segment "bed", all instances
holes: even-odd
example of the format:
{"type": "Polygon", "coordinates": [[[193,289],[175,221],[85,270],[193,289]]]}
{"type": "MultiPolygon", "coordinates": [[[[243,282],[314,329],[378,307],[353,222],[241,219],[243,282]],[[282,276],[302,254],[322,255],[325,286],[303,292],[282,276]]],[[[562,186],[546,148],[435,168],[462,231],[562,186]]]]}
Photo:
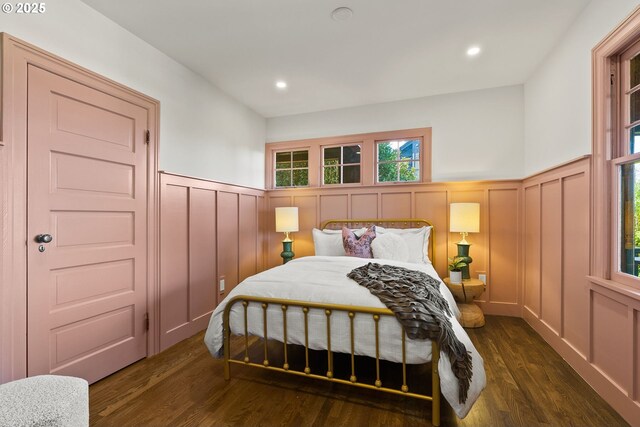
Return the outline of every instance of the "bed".
{"type": "Polygon", "coordinates": [[[365,227],[373,224],[410,230],[431,226],[424,255],[425,262],[408,262],[386,259],[366,259],[343,256],[314,256],[299,258],[246,279],[232,290],[213,313],[205,337],[205,343],[212,355],[224,358],[225,379],[230,379],[230,365],[239,364],[283,372],[432,401],[432,425],[440,425],[440,394],[447,399],[458,416],[462,418],[466,415],[484,387],[486,382],[482,359],[456,318],[459,314],[453,296],[439,278],[430,261],[434,260],[434,235],[431,224],[426,220],[410,219],[406,220],[334,220],[326,222],[322,228],[365,227]],[[450,319],[456,336],[470,352],[473,363],[473,375],[466,402],[458,402],[458,384],[446,354],[441,353],[437,341],[409,339],[394,315],[378,298],[346,276],[351,270],[370,262],[397,266],[421,271],[439,280],[440,292],[446,299],[453,314],[450,319]],[[432,395],[422,394],[409,389],[407,379],[407,365],[423,364],[431,362],[432,395]],[[380,360],[398,363],[402,368],[402,385],[398,388],[387,387],[381,380],[380,360]],[[356,362],[358,356],[367,356],[375,359],[375,380],[372,384],[358,381],[356,362]],[[286,344],[303,346],[306,359],[304,369],[294,371],[289,364],[286,344]],[[334,377],[333,353],[344,353],[350,356],[350,375],[347,379],[334,377]],[[309,363],[309,352],[313,350],[327,350],[326,372],[312,372],[309,363]],[[269,361],[267,339],[283,343],[284,362],[276,367],[269,361]],[[264,344],[264,357],[258,361],[249,359],[249,335],[262,336],[264,344]],[[236,360],[231,357],[230,342],[231,334],[244,335],[244,357],[236,360]]]}

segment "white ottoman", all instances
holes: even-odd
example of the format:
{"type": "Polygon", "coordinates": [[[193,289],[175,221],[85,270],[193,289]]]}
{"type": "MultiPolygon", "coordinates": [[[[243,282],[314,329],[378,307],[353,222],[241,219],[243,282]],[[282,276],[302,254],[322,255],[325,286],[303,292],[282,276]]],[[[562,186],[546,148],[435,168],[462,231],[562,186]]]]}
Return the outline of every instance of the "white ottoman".
{"type": "Polygon", "coordinates": [[[85,427],[89,425],[88,383],[84,379],[51,375],[44,375],[19,380],[0,385],[0,427],[46,426],[85,427]]]}

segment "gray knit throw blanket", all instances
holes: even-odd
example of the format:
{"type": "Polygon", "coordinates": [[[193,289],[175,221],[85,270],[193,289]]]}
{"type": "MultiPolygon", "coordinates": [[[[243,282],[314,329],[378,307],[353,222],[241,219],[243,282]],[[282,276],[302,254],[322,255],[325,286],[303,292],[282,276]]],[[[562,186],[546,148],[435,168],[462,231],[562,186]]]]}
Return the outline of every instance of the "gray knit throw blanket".
{"type": "Polygon", "coordinates": [[[452,371],[459,381],[459,400],[462,404],[466,401],[472,375],[472,359],[464,344],[459,341],[455,335],[449,318],[451,314],[447,301],[439,291],[439,281],[422,272],[394,266],[370,263],[350,271],[347,276],[366,288],[383,302],[394,314],[403,327],[409,338],[422,340],[427,339],[432,339],[436,340],[451,362],[452,371]]]}

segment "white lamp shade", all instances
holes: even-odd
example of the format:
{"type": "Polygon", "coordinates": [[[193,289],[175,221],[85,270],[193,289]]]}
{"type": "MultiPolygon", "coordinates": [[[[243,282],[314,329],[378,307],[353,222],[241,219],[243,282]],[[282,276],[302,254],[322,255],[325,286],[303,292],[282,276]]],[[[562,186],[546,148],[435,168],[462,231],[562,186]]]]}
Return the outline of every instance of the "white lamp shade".
{"type": "Polygon", "coordinates": [[[299,231],[298,214],[298,207],[281,207],[275,208],[276,228],[276,232],[295,232],[299,231]]]}
{"type": "Polygon", "coordinates": [[[452,203],[450,206],[450,232],[465,232],[470,233],[479,232],[480,220],[480,203],[452,203]]]}

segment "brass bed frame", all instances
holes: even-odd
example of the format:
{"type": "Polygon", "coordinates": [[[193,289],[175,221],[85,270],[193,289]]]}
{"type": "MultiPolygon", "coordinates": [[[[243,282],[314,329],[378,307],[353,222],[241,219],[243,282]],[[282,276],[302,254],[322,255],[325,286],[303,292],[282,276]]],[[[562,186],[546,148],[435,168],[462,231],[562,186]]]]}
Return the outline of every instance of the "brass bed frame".
{"type": "MultiPolygon", "coordinates": [[[[402,337],[402,385],[400,389],[383,387],[380,377],[379,332],[379,321],[382,315],[395,317],[390,309],[313,302],[239,295],[228,301],[223,314],[224,348],[224,378],[229,381],[231,363],[291,374],[395,394],[424,400],[432,402],[432,425],[440,426],[440,380],[438,370],[440,351],[438,343],[432,339],[432,395],[410,392],[407,384],[406,365],[406,333],[403,328],[402,337]],[[376,379],[373,384],[359,382],[356,375],[355,360],[355,346],[354,319],[356,315],[371,315],[374,325],[376,356],[375,355],[376,379]],[[351,374],[349,380],[334,377],[333,354],[331,350],[331,316],[333,312],[347,312],[350,321],[351,361],[351,374]],[[309,365],[308,324],[308,315],[310,310],[323,310],[326,316],[327,349],[327,371],[324,375],[312,373],[309,365]],[[290,307],[300,308],[304,315],[305,357],[305,367],[303,371],[291,370],[288,362],[287,343],[287,312],[290,307]],[[283,333],[282,337],[284,361],[282,367],[272,366],[269,361],[267,341],[268,334],[267,311],[269,305],[279,305],[282,311],[283,333]],[[262,363],[252,362],[249,357],[248,307],[251,303],[260,304],[263,312],[263,333],[264,357],[262,363]],[[231,330],[229,322],[231,310],[238,302],[243,306],[244,318],[244,358],[240,360],[231,358],[231,330]]],[[[402,225],[404,229],[419,226],[433,226],[429,221],[418,219],[372,219],[370,220],[331,220],[323,223],[322,228],[334,228],[346,225],[359,227],[386,224],[391,227],[402,225]]],[[[430,260],[434,263],[435,247],[435,235],[433,227],[430,234],[429,251],[430,260]]]]}

